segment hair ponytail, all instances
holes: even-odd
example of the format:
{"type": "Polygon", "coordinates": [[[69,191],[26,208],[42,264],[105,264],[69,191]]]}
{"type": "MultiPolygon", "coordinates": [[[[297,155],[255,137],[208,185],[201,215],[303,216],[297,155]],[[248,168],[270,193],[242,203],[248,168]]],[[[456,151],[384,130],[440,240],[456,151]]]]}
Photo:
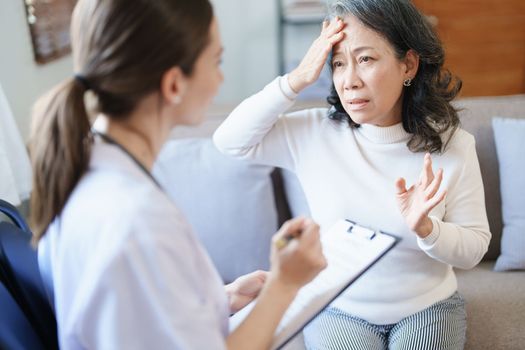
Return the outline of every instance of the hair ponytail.
{"type": "Polygon", "coordinates": [[[113,120],[127,118],[141,100],[146,96],[159,90],[163,74],[172,67],[179,66],[186,75],[191,75],[197,59],[208,43],[210,26],[213,18],[211,3],[207,0],[142,0],[138,1],[118,0],[79,0],[76,4],[71,23],[72,54],[75,71],[83,73],[61,84],[41,99],[35,106],[30,150],[33,168],[33,194],[31,200],[30,219],[34,234],[35,243],[42,237],[55,216],[61,213],[70,195],[87,169],[91,153],[92,138],[90,132],[90,123],[84,102],[84,95],[87,90],[93,92],[93,114],[101,114],[113,120]]]}
{"type": "Polygon", "coordinates": [[[35,244],[41,238],[56,215],[60,214],[71,193],[81,177],[87,169],[91,150],[90,123],[84,102],[85,86],[73,79],[69,79],[56,87],[38,101],[34,108],[30,147],[31,160],[34,172],[33,179],[33,190],[31,200],[30,222],[32,227],[35,244]]]}

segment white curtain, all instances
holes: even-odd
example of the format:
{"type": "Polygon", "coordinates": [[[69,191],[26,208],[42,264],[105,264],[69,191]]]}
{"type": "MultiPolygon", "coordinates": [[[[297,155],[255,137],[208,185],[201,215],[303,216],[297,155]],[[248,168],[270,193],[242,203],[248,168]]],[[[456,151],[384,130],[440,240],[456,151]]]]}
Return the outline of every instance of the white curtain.
{"type": "Polygon", "coordinates": [[[24,200],[28,199],[30,195],[32,182],[31,183],[32,172],[27,150],[16,124],[7,100],[0,84],[0,199],[7,201],[14,205],[18,205],[24,200]]]}

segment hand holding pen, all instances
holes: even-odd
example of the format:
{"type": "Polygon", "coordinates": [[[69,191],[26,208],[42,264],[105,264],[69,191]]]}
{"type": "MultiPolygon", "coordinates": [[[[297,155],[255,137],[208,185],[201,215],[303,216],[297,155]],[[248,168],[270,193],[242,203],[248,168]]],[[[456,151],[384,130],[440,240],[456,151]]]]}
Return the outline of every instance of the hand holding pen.
{"type": "Polygon", "coordinates": [[[283,283],[292,287],[300,288],[305,284],[309,282],[321,271],[326,267],[326,260],[322,252],[322,247],[320,242],[319,227],[313,220],[301,217],[287,221],[273,237],[273,244],[271,256],[271,269],[270,273],[273,277],[278,279],[283,283]]]}

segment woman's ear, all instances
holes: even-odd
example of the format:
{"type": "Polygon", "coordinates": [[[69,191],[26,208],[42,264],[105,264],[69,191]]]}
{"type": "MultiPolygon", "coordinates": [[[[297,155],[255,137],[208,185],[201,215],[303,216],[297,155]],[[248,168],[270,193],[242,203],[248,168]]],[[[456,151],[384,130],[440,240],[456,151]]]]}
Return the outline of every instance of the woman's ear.
{"type": "Polygon", "coordinates": [[[160,86],[161,94],[165,101],[170,104],[177,105],[181,103],[184,94],[186,90],[187,82],[186,77],[180,67],[174,66],[165,72],[162,77],[160,86]]]}
{"type": "Polygon", "coordinates": [[[419,64],[419,55],[414,51],[415,50],[409,49],[406,54],[404,61],[406,68],[406,72],[407,78],[414,79],[417,73],[419,64]]]}

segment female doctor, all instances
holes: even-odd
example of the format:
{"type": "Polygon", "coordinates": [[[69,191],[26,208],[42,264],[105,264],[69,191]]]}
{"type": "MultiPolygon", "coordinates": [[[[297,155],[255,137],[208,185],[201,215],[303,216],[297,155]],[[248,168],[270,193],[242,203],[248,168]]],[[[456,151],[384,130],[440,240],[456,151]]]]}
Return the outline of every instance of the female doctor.
{"type": "Polygon", "coordinates": [[[222,48],[216,21],[209,0],[135,0],[80,0],[75,8],[72,24],[72,36],[75,76],[60,84],[40,100],[35,107],[31,149],[34,177],[31,218],[39,251],[39,262],[45,281],[53,292],[61,349],[267,349],[279,320],[301,286],[311,280],[326,265],[319,241],[318,225],[309,220],[300,218],[287,222],[273,238],[296,237],[286,247],[272,249],[270,273],[257,272],[240,278],[225,288],[209,258],[179,210],[163,191],[150,173],[156,158],[172,127],[199,123],[223,79],[220,66],[222,48]],[[243,307],[258,295],[258,303],[242,324],[228,335],[228,315],[243,307]],[[87,90],[94,99],[94,107],[101,122],[93,129],[84,102],[87,90]]]}

